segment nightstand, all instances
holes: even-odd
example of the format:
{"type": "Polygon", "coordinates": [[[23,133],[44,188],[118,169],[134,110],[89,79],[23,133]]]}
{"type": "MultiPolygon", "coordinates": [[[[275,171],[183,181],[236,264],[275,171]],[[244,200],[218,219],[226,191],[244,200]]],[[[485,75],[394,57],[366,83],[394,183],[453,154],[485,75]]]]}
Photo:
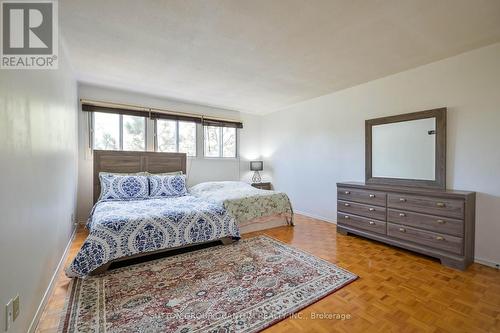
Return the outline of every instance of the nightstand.
{"type": "Polygon", "coordinates": [[[262,182],[260,183],[252,183],[251,186],[252,186],[259,189],[266,190],[272,190],[272,186],[270,182],[262,182]]]}

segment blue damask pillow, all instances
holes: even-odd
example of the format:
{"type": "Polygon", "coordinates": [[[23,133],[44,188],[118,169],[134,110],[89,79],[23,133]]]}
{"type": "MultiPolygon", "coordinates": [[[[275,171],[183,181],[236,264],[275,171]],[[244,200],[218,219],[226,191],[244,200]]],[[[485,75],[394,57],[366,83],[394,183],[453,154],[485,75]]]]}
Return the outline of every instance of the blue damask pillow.
{"type": "Polygon", "coordinates": [[[100,173],[99,175],[101,187],[101,194],[99,199],[100,201],[121,200],[144,199],[148,198],[149,190],[148,177],[144,175],[123,175],[107,173],[100,173]]]}
{"type": "Polygon", "coordinates": [[[172,197],[183,196],[187,194],[185,175],[149,175],[150,197],[172,197]]]}

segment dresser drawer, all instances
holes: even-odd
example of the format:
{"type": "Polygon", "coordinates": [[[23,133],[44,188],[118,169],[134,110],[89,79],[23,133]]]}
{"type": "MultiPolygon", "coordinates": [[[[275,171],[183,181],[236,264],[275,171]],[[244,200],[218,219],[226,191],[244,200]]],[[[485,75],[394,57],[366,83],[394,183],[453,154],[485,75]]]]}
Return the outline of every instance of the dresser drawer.
{"type": "Polygon", "coordinates": [[[386,220],[386,208],[378,206],[363,204],[352,202],[338,200],[337,205],[337,210],[342,212],[349,213],[361,216],[384,221],[386,220]]]}
{"type": "Polygon", "coordinates": [[[337,223],[348,226],[376,233],[382,234],[386,235],[386,222],[379,221],[372,219],[367,218],[339,212],[337,215],[337,223]]]}
{"type": "Polygon", "coordinates": [[[337,188],[337,200],[351,201],[368,204],[380,206],[386,206],[386,193],[382,192],[365,190],[346,188],[337,188]]]}
{"type": "Polygon", "coordinates": [[[440,217],[429,215],[405,211],[390,209],[387,210],[387,221],[393,223],[402,224],[431,231],[457,236],[463,236],[464,228],[464,221],[450,218],[440,217]]]}
{"type": "Polygon", "coordinates": [[[464,218],[464,201],[451,199],[443,199],[431,197],[415,196],[400,194],[388,194],[387,203],[388,208],[394,208],[402,210],[406,210],[425,213],[433,215],[452,217],[460,219],[464,218]]]}
{"type": "Polygon", "coordinates": [[[387,223],[387,234],[392,237],[412,242],[418,244],[450,252],[461,256],[463,248],[463,239],[461,238],[432,232],[395,224],[387,223]]]}

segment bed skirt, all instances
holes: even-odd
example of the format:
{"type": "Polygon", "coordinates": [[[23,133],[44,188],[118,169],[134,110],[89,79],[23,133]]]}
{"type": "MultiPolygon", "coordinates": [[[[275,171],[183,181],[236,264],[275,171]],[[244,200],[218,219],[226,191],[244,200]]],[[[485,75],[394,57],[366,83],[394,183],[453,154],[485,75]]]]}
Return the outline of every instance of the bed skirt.
{"type": "Polygon", "coordinates": [[[240,233],[242,234],[274,228],[284,226],[293,226],[293,214],[281,213],[256,218],[239,224],[240,233]]]}

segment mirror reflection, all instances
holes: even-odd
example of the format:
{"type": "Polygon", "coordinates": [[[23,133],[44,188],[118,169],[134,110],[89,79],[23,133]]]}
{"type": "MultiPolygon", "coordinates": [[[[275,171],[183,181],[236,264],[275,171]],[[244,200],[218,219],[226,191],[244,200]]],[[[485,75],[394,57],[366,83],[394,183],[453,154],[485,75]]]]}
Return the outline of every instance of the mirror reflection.
{"type": "Polygon", "coordinates": [[[435,180],[436,136],[436,118],[429,118],[393,123],[372,126],[372,177],[426,180],[435,180]]]}

